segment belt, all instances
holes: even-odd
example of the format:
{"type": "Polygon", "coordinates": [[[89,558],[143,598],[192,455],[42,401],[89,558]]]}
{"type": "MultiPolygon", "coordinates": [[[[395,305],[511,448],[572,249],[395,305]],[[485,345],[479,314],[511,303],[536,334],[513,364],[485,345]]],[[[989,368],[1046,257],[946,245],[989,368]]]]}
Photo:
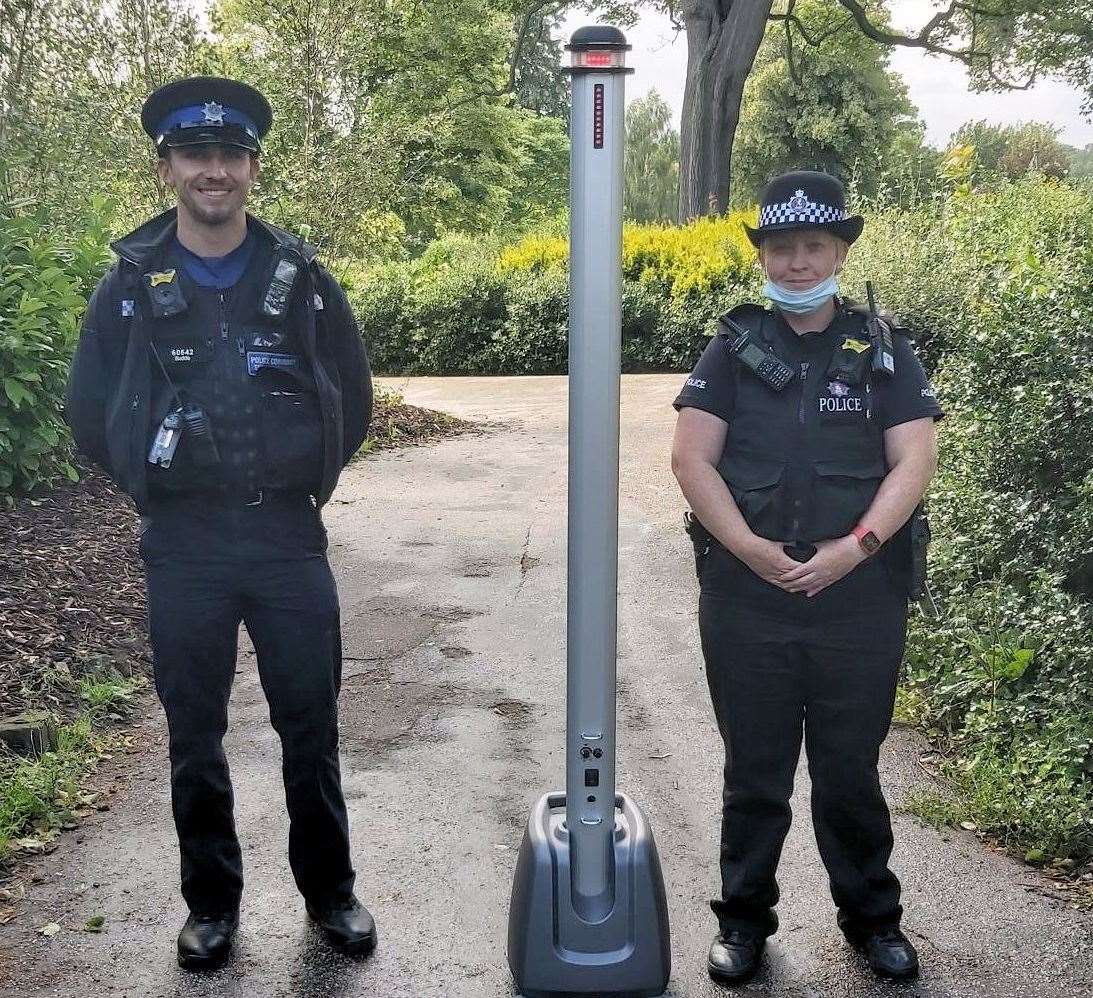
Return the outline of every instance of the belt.
{"type": "Polygon", "coordinates": [[[292,506],[307,503],[315,507],[314,497],[308,493],[292,490],[263,488],[255,490],[226,490],[153,494],[150,498],[150,504],[156,506],[201,504],[225,507],[292,506]]]}

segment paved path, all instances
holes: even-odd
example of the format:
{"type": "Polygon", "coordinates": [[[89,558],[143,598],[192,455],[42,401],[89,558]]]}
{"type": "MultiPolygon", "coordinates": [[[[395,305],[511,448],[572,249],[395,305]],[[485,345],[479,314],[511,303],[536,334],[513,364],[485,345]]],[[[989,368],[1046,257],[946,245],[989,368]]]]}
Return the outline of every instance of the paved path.
{"type": "MultiPolygon", "coordinates": [[[[19,920],[0,930],[0,994],[7,996],[135,996],[502,998],[513,994],[505,957],[505,925],[515,854],[532,801],[564,783],[565,380],[560,378],[396,380],[410,402],[470,417],[504,421],[504,428],[367,459],[348,471],[325,514],[343,606],[346,663],[342,707],[343,768],[361,896],[376,914],[382,940],[374,959],[357,965],[333,954],[306,924],[288,872],[278,750],[245,637],[228,738],[247,881],[237,955],[222,971],[204,977],[181,972],[173,962],[174,937],[182,920],[161,713],[152,705],[136,737],[141,750],[104,762],[102,781],[115,786],[112,809],[64,837],[56,852],[37,861],[19,920]],[[97,936],[77,931],[91,915],[105,914],[108,932],[97,936]],[[64,931],[47,940],[33,930],[52,920],[64,931]]],[[[667,466],[676,377],[635,376],[624,379],[619,584],[620,787],[642,804],[654,827],[668,887],[674,971],[668,995],[691,998],[722,993],[704,977],[705,951],[714,925],[705,902],[716,887],[716,834],[721,756],[698,653],[693,561],[679,526],[681,503],[667,466]]],[[[983,849],[971,835],[930,830],[897,812],[895,868],[904,880],[908,930],[921,950],[925,973],[917,985],[881,985],[841,942],[812,837],[803,765],[781,874],[783,927],[748,994],[806,996],[920,995],[1043,998],[1093,994],[1093,920],[1035,892],[1047,886],[1031,871],[983,849]]],[[[915,736],[897,730],[886,744],[881,771],[895,808],[922,777],[915,736]]]]}

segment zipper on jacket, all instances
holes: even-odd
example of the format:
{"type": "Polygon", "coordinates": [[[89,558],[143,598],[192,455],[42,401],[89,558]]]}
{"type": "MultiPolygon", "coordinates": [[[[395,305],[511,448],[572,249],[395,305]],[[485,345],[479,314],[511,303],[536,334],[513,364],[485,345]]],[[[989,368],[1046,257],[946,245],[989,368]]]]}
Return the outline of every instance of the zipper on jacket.
{"type": "Polygon", "coordinates": [[[228,323],[224,308],[225,302],[225,297],[222,289],[219,293],[218,315],[219,315],[221,340],[226,343],[228,338],[228,323]]]}
{"type": "Polygon", "coordinates": [[[805,409],[804,405],[805,397],[805,386],[810,364],[809,362],[801,362],[800,367],[801,391],[798,412],[798,423],[803,426],[805,423],[805,409]]]}

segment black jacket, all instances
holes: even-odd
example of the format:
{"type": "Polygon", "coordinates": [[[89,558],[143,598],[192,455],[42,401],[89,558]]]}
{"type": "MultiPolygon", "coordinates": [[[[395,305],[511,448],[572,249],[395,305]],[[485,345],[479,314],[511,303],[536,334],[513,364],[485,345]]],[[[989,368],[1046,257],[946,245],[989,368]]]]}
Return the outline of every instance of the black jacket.
{"type": "MultiPolygon", "coordinates": [[[[142,275],[157,268],[176,234],[176,211],[172,208],[111,245],[120,259],[100,282],[90,300],[70,372],[64,414],[79,450],[102,468],[132,497],[139,511],[148,503],[147,448],[150,433],[151,357],[149,334],[150,305],[142,275]]],[[[344,291],[315,257],[316,251],[287,232],[248,215],[249,227],[271,246],[297,248],[309,265],[299,293],[294,294],[288,322],[293,323],[315,378],[323,426],[323,455],[321,484],[315,499],[321,505],[330,498],[340,473],[364,441],[371,417],[373,399],[370,369],[359,330],[344,291]],[[323,301],[323,309],[316,309],[315,294],[323,301]]]]}

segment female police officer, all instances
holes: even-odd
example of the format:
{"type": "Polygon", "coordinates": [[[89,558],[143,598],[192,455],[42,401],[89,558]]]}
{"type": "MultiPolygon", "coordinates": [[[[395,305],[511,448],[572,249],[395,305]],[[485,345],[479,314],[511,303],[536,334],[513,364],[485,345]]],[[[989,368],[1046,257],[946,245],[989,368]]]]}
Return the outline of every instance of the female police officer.
{"type": "Polygon", "coordinates": [[[843,185],[826,174],[801,171],[775,178],[763,195],[758,229],[747,229],[767,278],[764,292],[775,308],[742,305],[727,315],[674,404],[679,411],[672,454],[673,471],[697,519],[701,639],[714,709],[726,749],[721,846],[722,897],[711,903],[721,926],[709,953],[709,973],[718,982],[739,982],[755,971],[766,937],[776,930],[776,867],[791,817],[789,803],[803,733],[809,763],[814,827],[842,929],[880,975],[903,977],[917,972],[916,952],[900,931],[900,884],[888,867],[893,835],[877,772],[878,749],[889,728],[905,637],[907,592],[903,561],[907,524],[936,469],[935,421],[942,412],[906,337],[871,340],[868,315],[837,297],[837,276],[864,221],[847,215],[843,185]]]}

